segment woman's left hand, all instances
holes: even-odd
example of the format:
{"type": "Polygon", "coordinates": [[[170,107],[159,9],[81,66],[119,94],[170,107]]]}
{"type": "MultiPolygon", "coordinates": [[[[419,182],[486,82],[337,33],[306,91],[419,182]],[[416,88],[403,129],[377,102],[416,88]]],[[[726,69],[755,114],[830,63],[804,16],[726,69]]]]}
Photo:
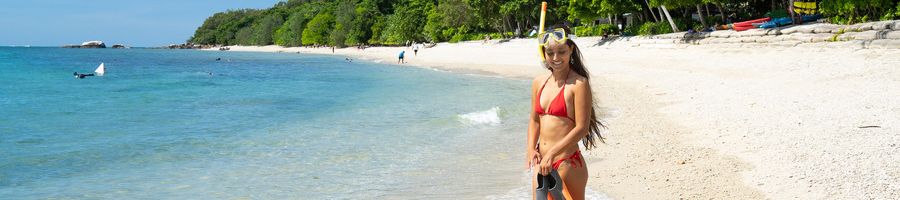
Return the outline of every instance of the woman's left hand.
{"type": "Polygon", "coordinates": [[[552,168],[552,162],[556,160],[556,157],[555,159],[557,153],[551,149],[545,154],[541,160],[540,167],[540,172],[538,172],[542,175],[548,175],[550,172],[552,168]]]}
{"type": "Polygon", "coordinates": [[[526,169],[531,169],[534,167],[532,166],[538,165],[540,164],[541,156],[540,152],[536,149],[530,149],[532,150],[527,150],[526,161],[526,169]]]}

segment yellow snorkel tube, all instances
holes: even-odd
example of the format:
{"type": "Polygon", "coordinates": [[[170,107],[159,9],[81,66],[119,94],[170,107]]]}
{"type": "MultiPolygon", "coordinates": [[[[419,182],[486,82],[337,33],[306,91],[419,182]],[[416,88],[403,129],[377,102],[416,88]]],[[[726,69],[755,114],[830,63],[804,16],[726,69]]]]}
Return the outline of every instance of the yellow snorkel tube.
{"type": "MultiPolygon", "coordinates": [[[[540,28],[538,34],[538,38],[543,37],[541,36],[544,32],[545,18],[547,7],[547,2],[543,1],[541,5],[540,22],[540,28]]],[[[539,52],[540,56],[543,62],[544,61],[545,61],[544,53],[543,51],[542,44],[538,44],[539,52]]]]}

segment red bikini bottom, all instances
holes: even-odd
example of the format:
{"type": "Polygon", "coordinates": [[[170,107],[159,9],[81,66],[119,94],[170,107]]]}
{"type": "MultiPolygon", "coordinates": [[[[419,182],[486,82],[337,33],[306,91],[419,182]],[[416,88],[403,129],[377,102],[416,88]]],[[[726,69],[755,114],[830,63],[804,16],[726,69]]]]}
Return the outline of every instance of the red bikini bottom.
{"type": "Polygon", "coordinates": [[[560,159],[556,161],[552,164],[553,169],[558,169],[560,165],[564,162],[568,160],[570,165],[574,167],[572,168],[578,168],[576,167],[582,166],[583,158],[580,152],[580,150],[578,150],[570,156],[560,159]]]}

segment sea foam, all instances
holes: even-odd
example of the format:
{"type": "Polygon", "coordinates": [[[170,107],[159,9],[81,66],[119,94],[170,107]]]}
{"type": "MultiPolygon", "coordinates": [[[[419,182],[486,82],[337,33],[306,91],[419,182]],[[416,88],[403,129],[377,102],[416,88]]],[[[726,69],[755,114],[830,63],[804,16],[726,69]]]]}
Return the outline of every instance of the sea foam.
{"type": "Polygon", "coordinates": [[[459,120],[464,124],[475,125],[487,124],[490,125],[497,125],[501,123],[501,120],[499,116],[499,111],[500,111],[499,107],[494,107],[487,110],[458,115],[459,120]]]}

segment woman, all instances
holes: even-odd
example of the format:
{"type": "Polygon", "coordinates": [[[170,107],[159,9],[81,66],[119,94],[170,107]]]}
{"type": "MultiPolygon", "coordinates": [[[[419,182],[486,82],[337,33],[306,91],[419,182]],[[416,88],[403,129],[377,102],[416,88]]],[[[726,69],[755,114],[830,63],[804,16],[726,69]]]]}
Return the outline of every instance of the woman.
{"type": "MultiPolygon", "coordinates": [[[[527,140],[526,159],[527,165],[532,166],[536,165],[535,172],[546,176],[553,171],[557,171],[563,183],[562,193],[567,200],[573,199],[578,200],[583,199],[588,178],[588,172],[578,146],[579,139],[588,150],[595,146],[595,139],[604,142],[599,129],[605,126],[597,119],[593,106],[592,92],[589,83],[589,75],[582,61],[582,57],[578,47],[571,39],[570,30],[563,26],[555,26],[554,30],[538,36],[545,67],[550,71],[549,75],[541,75],[535,78],[532,85],[532,97],[533,111],[530,117],[527,140]]],[[[537,186],[537,178],[532,182],[537,186]]]]}

